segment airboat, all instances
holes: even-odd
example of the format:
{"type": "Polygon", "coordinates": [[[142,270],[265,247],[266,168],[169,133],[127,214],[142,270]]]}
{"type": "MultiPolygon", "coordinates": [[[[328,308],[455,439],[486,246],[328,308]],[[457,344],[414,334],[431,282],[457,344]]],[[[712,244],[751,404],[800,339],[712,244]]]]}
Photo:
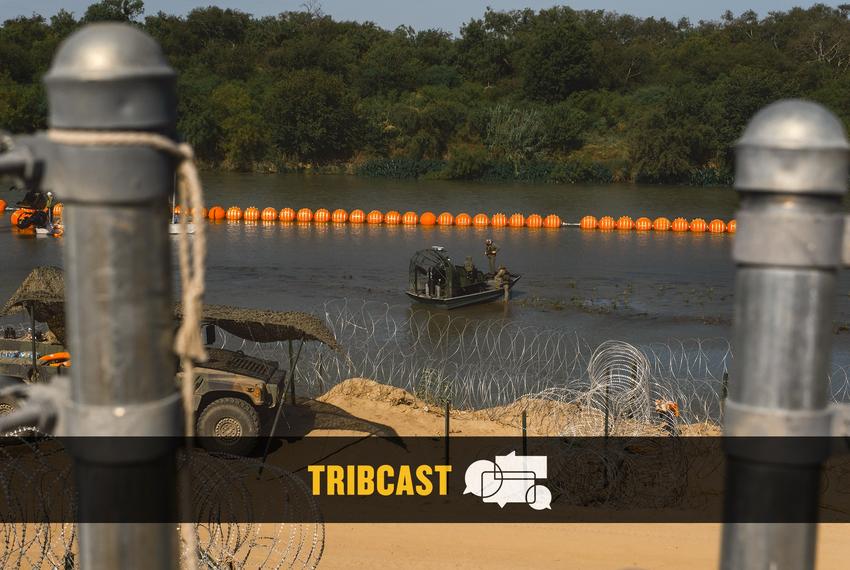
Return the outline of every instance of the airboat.
{"type": "Polygon", "coordinates": [[[506,271],[501,274],[483,273],[468,261],[462,265],[456,265],[443,246],[432,246],[431,248],[418,251],[411,258],[409,269],[409,284],[406,294],[415,301],[443,309],[453,309],[475,304],[493,301],[503,297],[507,300],[513,287],[520,279],[521,275],[513,275],[506,271]]]}

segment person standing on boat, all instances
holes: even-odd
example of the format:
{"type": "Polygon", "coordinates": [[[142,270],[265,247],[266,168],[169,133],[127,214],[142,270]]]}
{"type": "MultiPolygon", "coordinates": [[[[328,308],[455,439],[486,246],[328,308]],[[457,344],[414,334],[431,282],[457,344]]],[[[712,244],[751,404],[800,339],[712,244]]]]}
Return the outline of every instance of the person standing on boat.
{"type": "Polygon", "coordinates": [[[485,254],[488,259],[490,274],[495,274],[496,272],[495,259],[499,249],[494,243],[493,240],[488,238],[485,242],[485,254]]]}
{"type": "Polygon", "coordinates": [[[54,200],[54,196],[52,192],[48,190],[47,195],[46,209],[48,226],[52,227],[54,220],[53,214],[54,200]]]}

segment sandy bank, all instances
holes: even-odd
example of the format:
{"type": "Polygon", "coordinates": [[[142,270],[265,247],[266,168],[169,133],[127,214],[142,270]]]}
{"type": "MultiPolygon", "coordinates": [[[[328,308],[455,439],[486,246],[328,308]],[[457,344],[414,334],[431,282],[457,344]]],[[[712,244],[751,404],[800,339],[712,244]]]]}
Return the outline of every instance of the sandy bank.
{"type": "MultiPolygon", "coordinates": [[[[662,570],[718,568],[721,524],[328,524],[322,568],[485,568],[492,569],[513,568],[630,569],[662,570]]],[[[292,429],[315,435],[358,435],[392,430],[401,435],[442,435],[444,428],[443,410],[420,400],[404,390],[361,379],[353,379],[342,383],[314,401],[303,402],[312,413],[304,414],[305,424],[292,423],[292,429]]],[[[581,416],[580,409],[557,402],[521,400],[509,406],[481,411],[453,411],[451,418],[452,433],[460,435],[518,435],[522,409],[527,410],[530,435],[550,435],[561,432],[567,421],[581,416]]],[[[843,568],[850,554],[849,528],[841,525],[821,525],[818,549],[818,569],[843,568]]],[[[683,433],[690,435],[715,435],[720,433],[714,425],[683,426],[683,433]]]]}

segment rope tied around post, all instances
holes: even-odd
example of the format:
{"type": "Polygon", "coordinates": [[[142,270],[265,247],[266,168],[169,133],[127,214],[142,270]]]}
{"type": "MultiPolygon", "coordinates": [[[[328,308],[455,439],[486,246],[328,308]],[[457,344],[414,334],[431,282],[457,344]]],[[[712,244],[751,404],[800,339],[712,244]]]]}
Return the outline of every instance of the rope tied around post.
{"type": "Polygon", "coordinates": [[[187,204],[192,211],[203,211],[203,195],[191,145],[184,143],[178,143],[165,136],[154,133],[142,132],[79,131],[75,130],[52,129],[47,131],[48,139],[59,144],[82,146],[146,146],[169,154],[180,160],[177,170],[178,180],[178,199],[181,206],[180,223],[182,230],[179,234],[178,253],[182,293],[183,319],[175,337],[174,350],[180,358],[183,371],[182,393],[186,420],[186,436],[192,437],[194,425],[192,418],[193,362],[205,361],[207,357],[200,335],[201,305],[204,291],[204,265],[206,254],[205,225],[199,223],[196,229],[191,254],[189,246],[187,227],[187,204]]]}
{"type": "MultiPolygon", "coordinates": [[[[183,312],[183,318],[174,340],[174,351],[179,356],[182,370],[181,395],[183,406],[187,441],[194,436],[193,390],[194,386],[194,361],[206,362],[207,356],[200,334],[200,324],[205,281],[205,261],[206,253],[205,224],[197,224],[190,253],[188,238],[187,216],[188,210],[199,212],[203,210],[203,192],[191,144],[178,143],[163,135],[147,132],[126,132],[50,129],[46,132],[49,140],[58,144],[78,146],[145,146],[178,158],[177,175],[178,200],[181,205],[179,221],[181,229],[178,240],[178,254],[183,312]]],[[[181,556],[188,570],[192,570],[197,567],[195,555],[198,543],[193,524],[182,524],[180,530],[188,555],[181,556]]],[[[191,508],[189,504],[190,486],[188,469],[179,480],[183,490],[182,509],[187,517],[191,508]]]]}

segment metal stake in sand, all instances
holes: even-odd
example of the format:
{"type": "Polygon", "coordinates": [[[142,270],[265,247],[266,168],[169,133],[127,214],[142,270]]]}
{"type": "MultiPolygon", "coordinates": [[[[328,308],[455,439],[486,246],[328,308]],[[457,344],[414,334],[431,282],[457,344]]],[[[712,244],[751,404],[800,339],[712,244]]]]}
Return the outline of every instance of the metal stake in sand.
{"type": "Polygon", "coordinates": [[[727,461],[725,512],[721,566],[727,570],[764,569],[813,569],[815,553],[816,523],[772,524],[734,521],[763,521],[781,505],[793,521],[816,521],[821,466],[829,451],[825,438],[812,440],[802,448],[766,458],[760,445],[747,445],[746,437],[759,436],[793,437],[829,435],[828,368],[832,338],[831,326],[844,228],[841,201],[846,192],[849,144],[840,119],[818,104],[799,100],[784,100],[765,107],[753,117],[736,146],[736,189],[742,194],[733,254],[737,266],[734,315],[734,361],[724,415],[727,461]]]}
{"type": "Polygon", "coordinates": [[[527,414],[526,410],[522,410],[522,445],[523,455],[527,455],[527,414]]]}
{"type": "Polygon", "coordinates": [[[449,466],[450,462],[450,417],[451,401],[446,399],[445,408],[445,460],[444,464],[449,466]]]}

